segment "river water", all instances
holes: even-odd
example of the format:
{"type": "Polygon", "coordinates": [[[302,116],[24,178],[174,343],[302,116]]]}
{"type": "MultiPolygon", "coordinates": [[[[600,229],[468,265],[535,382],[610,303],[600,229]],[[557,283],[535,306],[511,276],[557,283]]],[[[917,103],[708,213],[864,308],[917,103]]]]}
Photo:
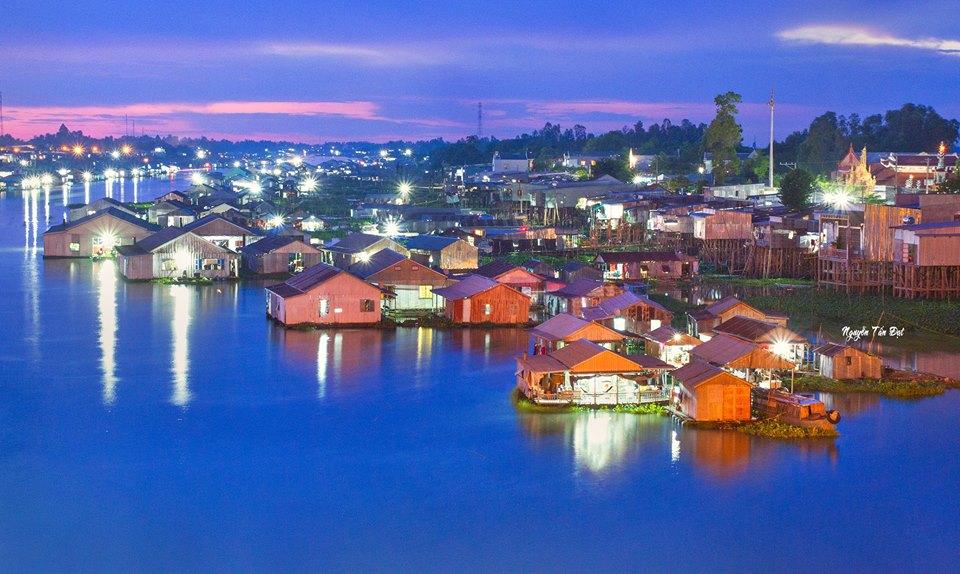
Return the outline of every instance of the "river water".
{"type": "MultiPolygon", "coordinates": [[[[526,333],[511,329],[437,331],[421,329],[285,332],[264,319],[262,284],[252,282],[196,288],[126,283],[118,279],[112,262],[42,260],[41,233],[50,224],[59,222],[64,204],[84,199],[81,185],[64,201],[60,190],[0,196],[0,321],[4,329],[0,361],[0,565],[3,571],[246,571],[306,570],[515,571],[695,570],[699,571],[954,570],[960,556],[960,456],[960,392],[909,402],[854,395],[828,398],[844,412],[839,439],[799,443],[771,441],[731,432],[685,430],[665,418],[604,413],[555,415],[517,413],[510,402],[515,356],[526,346],[526,333]]],[[[143,181],[137,197],[145,200],[181,182],[143,181]]],[[[101,182],[89,190],[94,198],[106,193],[101,182]]]]}

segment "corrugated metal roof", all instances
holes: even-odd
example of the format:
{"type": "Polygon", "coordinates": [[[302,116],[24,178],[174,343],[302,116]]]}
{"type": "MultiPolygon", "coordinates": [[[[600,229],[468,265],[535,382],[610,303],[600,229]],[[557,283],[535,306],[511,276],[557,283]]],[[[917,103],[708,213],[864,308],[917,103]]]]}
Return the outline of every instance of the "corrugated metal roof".
{"type": "Polygon", "coordinates": [[[217,223],[224,224],[233,229],[237,235],[242,235],[263,236],[262,232],[239,224],[226,218],[220,213],[208,215],[186,225],[184,229],[191,231],[198,235],[203,236],[203,228],[209,225],[217,223]]]}
{"type": "Polygon", "coordinates": [[[670,325],[664,325],[643,335],[646,338],[665,345],[700,345],[702,341],[685,333],[681,333],[677,331],[670,325]]]}
{"type": "Polygon", "coordinates": [[[303,241],[302,237],[291,235],[281,235],[270,235],[253,243],[244,246],[240,251],[246,255],[250,255],[265,254],[286,246],[294,242],[299,241],[309,248],[310,252],[319,252],[317,249],[303,241]]]}
{"type": "Polygon", "coordinates": [[[275,293],[283,297],[287,297],[301,294],[320,284],[325,282],[340,274],[345,272],[335,267],[321,263],[307,269],[302,272],[295,275],[286,281],[276,285],[268,286],[266,289],[275,293]]]}
{"type": "Polygon", "coordinates": [[[409,249],[414,249],[432,251],[439,251],[461,240],[457,237],[425,235],[419,235],[405,239],[402,243],[409,249]]]}
{"type": "Polygon", "coordinates": [[[714,331],[718,333],[726,333],[748,341],[762,343],[775,343],[779,342],[796,343],[806,343],[807,341],[792,331],[776,324],[743,316],[735,316],[715,327],[714,331]]]}
{"type": "Polygon", "coordinates": [[[104,217],[111,217],[142,228],[147,231],[160,231],[160,227],[133,215],[129,212],[120,210],[113,207],[108,208],[72,221],[52,226],[46,232],[55,232],[66,231],[94,220],[104,217]]]}
{"type": "Polygon", "coordinates": [[[491,279],[481,275],[471,274],[451,286],[433,289],[434,293],[449,300],[456,300],[465,299],[489,290],[501,284],[491,279]]]}
{"type": "Polygon", "coordinates": [[[564,297],[580,297],[588,295],[591,292],[603,286],[603,282],[599,280],[587,278],[580,278],[571,282],[562,288],[552,292],[553,295],[564,297]]]}
{"type": "Polygon", "coordinates": [[[670,311],[658,303],[646,297],[639,296],[630,291],[624,291],[623,293],[605,300],[596,306],[584,308],[581,313],[584,318],[590,320],[601,320],[611,318],[620,315],[625,310],[635,305],[640,304],[651,307],[672,315],[670,311]]]}
{"type": "Polygon", "coordinates": [[[328,246],[326,249],[344,253],[356,253],[365,250],[379,241],[386,238],[382,236],[362,233],[351,233],[335,243],[328,246]]]}
{"type": "Polygon", "coordinates": [[[591,323],[568,313],[561,313],[541,323],[532,329],[532,333],[540,335],[547,339],[558,340],[562,340],[591,323]]]}
{"type": "Polygon", "coordinates": [[[492,279],[497,277],[512,270],[519,269],[526,273],[530,273],[521,267],[503,259],[499,259],[491,262],[478,268],[475,273],[492,279]]]}
{"type": "Polygon", "coordinates": [[[692,388],[717,376],[724,373],[724,371],[708,363],[701,361],[691,361],[691,362],[673,371],[671,375],[674,379],[686,387],[692,388]]]}
{"type": "Polygon", "coordinates": [[[598,344],[584,339],[580,339],[566,345],[549,354],[569,368],[573,367],[608,350],[598,344]]]}
{"type": "Polygon", "coordinates": [[[367,262],[359,261],[349,266],[348,271],[364,279],[389,267],[399,262],[404,261],[406,257],[390,249],[383,249],[371,256],[367,262]]]}

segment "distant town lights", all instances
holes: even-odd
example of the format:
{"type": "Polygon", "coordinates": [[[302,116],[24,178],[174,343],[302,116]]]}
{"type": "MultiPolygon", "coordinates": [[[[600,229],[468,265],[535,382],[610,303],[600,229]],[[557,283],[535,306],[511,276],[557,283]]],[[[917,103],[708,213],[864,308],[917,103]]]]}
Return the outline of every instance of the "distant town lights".
{"type": "Polygon", "coordinates": [[[386,219],[383,223],[383,232],[385,236],[391,237],[399,235],[400,231],[400,221],[396,219],[391,216],[386,219]]]}
{"type": "Polygon", "coordinates": [[[115,150],[111,152],[110,155],[113,159],[119,159],[121,155],[121,153],[119,150],[115,150]]]}
{"type": "Polygon", "coordinates": [[[318,186],[318,182],[316,178],[312,176],[307,176],[302,179],[300,183],[300,191],[307,193],[315,192],[318,186]]]}
{"type": "Polygon", "coordinates": [[[40,176],[40,181],[42,185],[47,186],[52,185],[53,181],[53,177],[50,173],[45,173],[40,176]]]}
{"type": "Polygon", "coordinates": [[[78,157],[83,155],[85,151],[85,149],[81,144],[77,144],[73,146],[72,151],[73,154],[78,157]]]}
{"type": "Polygon", "coordinates": [[[403,199],[408,198],[412,191],[412,184],[406,181],[402,181],[398,183],[398,192],[403,199]]]}
{"type": "Polygon", "coordinates": [[[389,151],[385,149],[383,149],[379,151],[379,154],[381,158],[387,158],[389,155],[389,151]]]}
{"type": "Polygon", "coordinates": [[[86,172],[83,172],[82,177],[83,181],[88,182],[92,181],[93,177],[92,173],[88,171],[84,171],[86,172]]]}
{"type": "Polygon", "coordinates": [[[123,155],[131,155],[133,151],[133,147],[128,144],[124,144],[121,148],[120,150],[123,155]]]}
{"type": "Polygon", "coordinates": [[[118,173],[115,169],[111,168],[109,168],[104,171],[104,177],[107,179],[114,179],[118,177],[118,173]]]}
{"type": "Polygon", "coordinates": [[[267,226],[270,228],[276,228],[284,226],[285,220],[282,215],[272,215],[267,221],[267,226]]]}
{"type": "Polygon", "coordinates": [[[205,184],[205,178],[203,174],[199,172],[194,172],[191,176],[191,180],[192,184],[197,185],[201,185],[205,184]]]}
{"type": "Polygon", "coordinates": [[[207,153],[205,150],[197,148],[196,153],[196,158],[202,160],[207,158],[207,153]]]}

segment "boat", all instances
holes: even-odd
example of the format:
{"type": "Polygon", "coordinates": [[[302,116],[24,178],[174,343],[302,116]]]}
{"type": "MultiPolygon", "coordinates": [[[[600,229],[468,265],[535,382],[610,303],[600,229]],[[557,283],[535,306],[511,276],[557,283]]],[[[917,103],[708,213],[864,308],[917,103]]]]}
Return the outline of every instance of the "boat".
{"type": "Polygon", "coordinates": [[[753,407],[766,418],[774,418],[793,425],[808,428],[814,428],[833,429],[842,417],[838,410],[827,410],[823,402],[815,398],[812,394],[800,393],[789,393],[780,389],[767,389],[759,387],[754,387],[752,395],[753,407]]]}

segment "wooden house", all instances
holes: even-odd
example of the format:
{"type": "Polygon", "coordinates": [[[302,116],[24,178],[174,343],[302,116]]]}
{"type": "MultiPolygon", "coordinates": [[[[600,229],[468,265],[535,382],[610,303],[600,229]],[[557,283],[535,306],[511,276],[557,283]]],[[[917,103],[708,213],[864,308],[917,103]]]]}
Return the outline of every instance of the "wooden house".
{"type": "Polygon", "coordinates": [[[656,329],[664,325],[668,325],[672,322],[673,314],[667,309],[658,303],[644,296],[640,296],[630,291],[626,291],[618,295],[601,301],[598,305],[582,309],[581,314],[584,319],[600,322],[618,331],[633,333],[639,335],[656,329]]]}
{"type": "Polygon", "coordinates": [[[880,379],[882,375],[882,359],[879,357],[850,346],[829,343],[816,348],[815,350],[818,372],[822,376],[840,380],[872,379],[880,379]]]}
{"type": "Polygon", "coordinates": [[[479,265],[479,249],[463,239],[451,236],[427,235],[418,235],[404,240],[404,245],[410,252],[410,258],[422,264],[449,272],[471,271],[477,269],[479,265]]]}
{"type": "Polygon", "coordinates": [[[907,298],[952,298],[960,296],[960,221],[944,221],[900,226],[895,229],[893,261],[893,290],[895,295],[907,298]]]}
{"type": "Polygon", "coordinates": [[[690,361],[689,352],[702,342],[699,339],[678,331],[669,325],[663,325],[643,335],[645,353],[656,357],[674,366],[682,366],[690,361]]]}
{"type": "Polygon", "coordinates": [[[178,200],[168,199],[167,200],[157,201],[147,209],[148,219],[149,221],[162,227],[182,227],[194,222],[199,218],[194,207],[190,204],[178,200]]]}
{"type": "Polygon", "coordinates": [[[285,282],[267,287],[267,315],[285,326],[309,325],[332,326],[371,325],[381,321],[381,308],[382,290],[343,270],[321,263],[310,268],[292,277],[285,282]]]}
{"type": "Polygon", "coordinates": [[[264,235],[261,231],[255,230],[244,225],[230,220],[219,214],[213,214],[199,219],[185,226],[183,228],[219,246],[238,252],[244,247],[261,239],[264,235]]]}
{"type": "Polygon", "coordinates": [[[696,360],[670,373],[676,384],[673,400],[674,408],[684,415],[696,421],[711,422],[729,422],[748,421],[751,417],[751,383],[708,363],[696,360]]]}
{"type": "Polygon", "coordinates": [[[396,241],[388,237],[363,233],[350,233],[350,234],[323,247],[325,262],[341,269],[345,269],[357,262],[367,260],[374,254],[383,249],[390,249],[405,256],[409,256],[409,251],[396,241]]]}
{"type": "Polygon", "coordinates": [[[795,369],[796,365],[785,358],[756,343],[737,338],[726,334],[720,333],[690,350],[690,360],[700,360],[726,370],[748,381],[768,388],[776,386],[774,371],[795,369]]]}
{"type": "Polygon", "coordinates": [[[252,274],[263,275],[294,274],[322,262],[322,254],[319,249],[305,242],[302,237],[279,235],[270,235],[240,249],[244,270],[252,274]]]}
{"type": "Polygon", "coordinates": [[[604,283],[603,281],[584,277],[576,280],[557,290],[545,293],[543,299],[547,312],[551,314],[566,313],[579,316],[584,308],[598,305],[603,301],[625,292],[622,287],[613,283],[604,283]]]}
{"type": "Polygon", "coordinates": [[[558,275],[556,269],[550,264],[538,259],[527,259],[521,266],[528,271],[534,274],[549,280],[552,279],[556,279],[558,275]]]}
{"type": "Polygon", "coordinates": [[[539,324],[530,331],[534,346],[534,354],[544,354],[561,348],[565,345],[581,339],[585,339],[594,342],[611,349],[616,349],[625,339],[624,335],[594,321],[588,321],[567,313],[561,313],[539,324]]]}
{"type": "Polygon", "coordinates": [[[653,357],[644,355],[627,357],[588,340],[580,339],[545,355],[524,355],[517,360],[517,387],[524,396],[537,403],[561,405],[568,404],[597,405],[635,404],[661,402],[667,399],[661,384],[662,375],[674,367],[653,357]]]}
{"type": "Polygon", "coordinates": [[[733,296],[727,296],[710,304],[704,308],[688,313],[687,317],[688,325],[688,330],[690,334],[705,340],[711,336],[715,327],[732,318],[738,316],[750,317],[768,322],[786,326],[787,318],[782,316],[767,314],[733,296]]]}
{"type": "Polygon", "coordinates": [[[780,356],[797,365],[802,364],[809,344],[806,339],[782,325],[744,316],[735,316],[714,328],[715,335],[724,334],[759,345],[775,354],[780,356]]]}
{"type": "Polygon", "coordinates": [[[200,277],[212,279],[237,278],[239,270],[239,255],[234,251],[217,245],[184,228],[169,227],[163,229],[132,245],[124,245],[116,249],[118,267],[122,275],[128,280],[149,280],[161,278],[200,277]]]}
{"type": "Polygon", "coordinates": [[[569,261],[562,266],[560,270],[560,279],[568,284],[580,279],[586,279],[603,280],[603,274],[599,269],[578,261],[569,261]]]}
{"type": "Polygon", "coordinates": [[[189,203],[190,199],[188,195],[182,192],[178,191],[171,191],[163,194],[159,196],[155,199],[155,202],[159,202],[171,200],[172,201],[177,201],[185,203],[189,203]]]}
{"type": "Polygon", "coordinates": [[[528,271],[522,267],[505,260],[499,259],[477,268],[476,274],[492,279],[500,283],[508,285],[530,298],[535,300],[541,296],[545,287],[545,279],[528,271]]]}
{"type": "Polygon", "coordinates": [[[458,324],[502,324],[511,325],[524,324],[529,321],[530,298],[512,287],[481,275],[470,275],[450,286],[434,289],[434,293],[445,299],[444,313],[448,320],[458,324]]]}
{"type": "Polygon", "coordinates": [[[726,240],[751,241],[754,237],[752,215],[749,211],[737,210],[712,210],[690,213],[693,220],[693,237],[705,241],[726,240]]]}
{"type": "Polygon", "coordinates": [[[443,298],[434,293],[433,289],[447,286],[455,282],[447,276],[421,263],[389,249],[385,249],[375,253],[367,262],[359,261],[350,266],[349,271],[364,280],[392,293],[392,296],[385,301],[385,308],[394,311],[429,311],[444,308],[443,298]]]}
{"type": "Polygon", "coordinates": [[[628,281],[653,279],[668,280],[677,280],[690,279],[699,275],[699,263],[697,258],[680,253],[672,252],[627,252],[605,252],[599,253],[593,262],[603,273],[604,278],[610,280],[624,280],[628,281]]]}
{"type": "Polygon", "coordinates": [[[103,197],[86,204],[78,206],[70,206],[67,215],[67,221],[74,221],[110,208],[123,212],[130,216],[139,218],[140,214],[118,200],[108,197],[103,197]]]}
{"type": "Polygon", "coordinates": [[[50,227],[43,235],[44,257],[96,257],[112,255],[115,248],[125,245],[131,245],[148,237],[160,229],[156,226],[125,211],[110,207],[78,219],[50,227]]]}

